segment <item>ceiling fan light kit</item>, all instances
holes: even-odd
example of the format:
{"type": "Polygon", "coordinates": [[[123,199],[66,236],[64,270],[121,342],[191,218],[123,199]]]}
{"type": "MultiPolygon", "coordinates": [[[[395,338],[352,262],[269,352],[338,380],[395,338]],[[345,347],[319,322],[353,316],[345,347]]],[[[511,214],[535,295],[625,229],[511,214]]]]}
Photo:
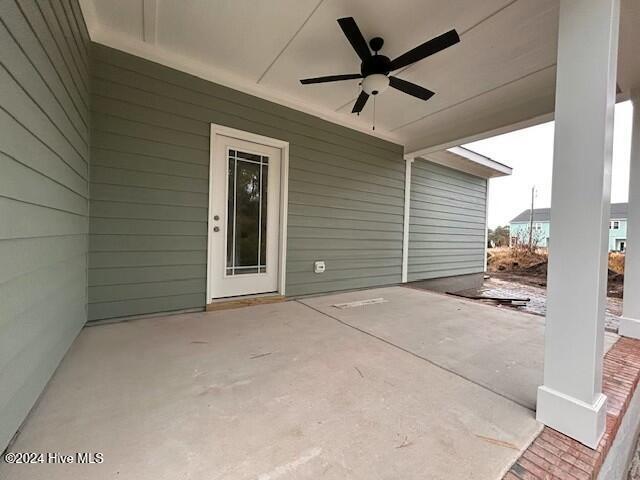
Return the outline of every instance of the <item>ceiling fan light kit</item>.
{"type": "Polygon", "coordinates": [[[362,90],[369,95],[377,95],[385,91],[388,87],[390,83],[389,79],[385,74],[376,73],[368,76],[363,79],[362,84],[362,90]]]}
{"type": "Polygon", "coordinates": [[[417,62],[427,57],[454,45],[460,41],[459,36],[455,29],[449,31],[422,44],[392,60],[385,56],[378,53],[382,48],[385,41],[380,37],[374,37],[367,43],[355,21],[352,17],[338,18],[338,23],[346,37],[361,61],[360,74],[353,74],[335,75],[311,78],[300,80],[303,85],[358,79],[362,79],[361,85],[362,89],[353,107],[352,112],[358,114],[362,111],[370,96],[376,96],[384,92],[389,86],[424,101],[432,97],[435,93],[421,86],[394,76],[390,76],[390,73],[417,62]]]}

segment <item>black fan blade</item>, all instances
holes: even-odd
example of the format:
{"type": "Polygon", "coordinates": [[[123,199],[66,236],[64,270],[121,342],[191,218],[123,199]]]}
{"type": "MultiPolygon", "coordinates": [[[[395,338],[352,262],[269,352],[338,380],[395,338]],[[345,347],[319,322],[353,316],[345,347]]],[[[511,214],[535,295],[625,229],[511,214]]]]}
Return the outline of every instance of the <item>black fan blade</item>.
{"type": "Polygon", "coordinates": [[[345,74],[343,75],[335,75],[319,77],[304,79],[300,80],[300,84],[311,84],[331,82],[347,80],[363,78],[361,74],[345,74]]]}
{"type": "Polygon", "coordinates": [[[356,101],[352,109],[352,113],[360,113],[364,107],[369,97],[369,96],[366,92],[362,91],[361,92],[356,101]]]}
{"type": "Polygon", "coordinates": [[[425,88],[397,77],[389,76],[390,86],[410,95],[426,101],[430,99],[435,93],[425,88]]]}
{"type": "Polygon", "coordinates": [[[368,45],[355,21],[353,17],[345,17],[337,20],[345,35],[361,60],[364,60],[370,57],[371,55],[368,45]]]}
{"type": "Polygon", "coordinates": [[[438,52],[454,45],[460,41],[459,36],[455,29],[453,29],[418,46],[393,60],[392,59],[390,71],[393,71],[419,61],[438,52]]]}

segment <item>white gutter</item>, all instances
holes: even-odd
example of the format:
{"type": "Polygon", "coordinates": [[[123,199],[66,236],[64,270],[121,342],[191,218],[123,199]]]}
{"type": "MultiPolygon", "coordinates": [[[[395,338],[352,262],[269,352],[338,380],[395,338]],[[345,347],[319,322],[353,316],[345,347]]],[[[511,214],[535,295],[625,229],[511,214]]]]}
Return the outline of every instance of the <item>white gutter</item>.
{"type": "Polygon", "coordinates": [[[476,163],[482,166],[486,167],[504,175],[511,175],[513,169],[510,167],[464,147],[457,146],[448,149],[447,151],[453,153],[476,163]]]}
{"type": "Polygon", "coordinates": [[[492,178],[511,175],[512,168],[485,156],[460,146],[448,149],[417,156],[410,154],[405,155],[404,158],[414,158],[423,159],[438,164],[482,178],[492,178]]]}

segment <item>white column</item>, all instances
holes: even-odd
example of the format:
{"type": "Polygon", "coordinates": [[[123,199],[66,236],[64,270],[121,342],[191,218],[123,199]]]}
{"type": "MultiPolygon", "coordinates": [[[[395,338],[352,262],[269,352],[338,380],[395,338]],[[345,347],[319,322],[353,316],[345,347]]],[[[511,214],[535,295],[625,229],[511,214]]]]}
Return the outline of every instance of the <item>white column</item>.
{"type": "Polygon", "coordinates": [[[625,293],[623,303],[623,316],[620,321],[619,334],[640,340],[640,90],[632,91],[633,113],[633,123],[630,168],[629,198],[627,224],[627,237],[625,259],[625,272],[624,287],[625,293]]]}
{"type": "Polygon", "coordinates": [[[410,212],[410,196],[412,172],[412,164],[414,160],[413,158],[406,158],[405,175],[404,207],[403,239],[402,256],[402,261],[401,282],[405,284],[408,280],[408,262],[409,240],[410,212]]]}
{"type": "Polygon", "coordinates": [[[551,213],[551,231],[545,340],[544,385],[538,388],[536,419],[592,448],[596,447],[605,429],[606,397],[602,393],[602,366],[607,270],[608,226],[610,203],[612,143],[615,101],[619,10],[619,0],[560,0],[560,7],[555,116],[555,135],[551,213]]]}

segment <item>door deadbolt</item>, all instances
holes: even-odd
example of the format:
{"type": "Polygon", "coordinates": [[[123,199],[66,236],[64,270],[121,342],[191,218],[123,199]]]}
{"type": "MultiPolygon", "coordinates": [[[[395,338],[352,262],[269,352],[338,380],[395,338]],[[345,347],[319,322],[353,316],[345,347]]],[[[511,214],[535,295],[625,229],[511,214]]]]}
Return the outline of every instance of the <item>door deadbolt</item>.
{"type": "Polygon", "coordinates": [[[216,221],[217,221],[221,218],[217,215],[214,215],[213,219],[216,221]]]}

